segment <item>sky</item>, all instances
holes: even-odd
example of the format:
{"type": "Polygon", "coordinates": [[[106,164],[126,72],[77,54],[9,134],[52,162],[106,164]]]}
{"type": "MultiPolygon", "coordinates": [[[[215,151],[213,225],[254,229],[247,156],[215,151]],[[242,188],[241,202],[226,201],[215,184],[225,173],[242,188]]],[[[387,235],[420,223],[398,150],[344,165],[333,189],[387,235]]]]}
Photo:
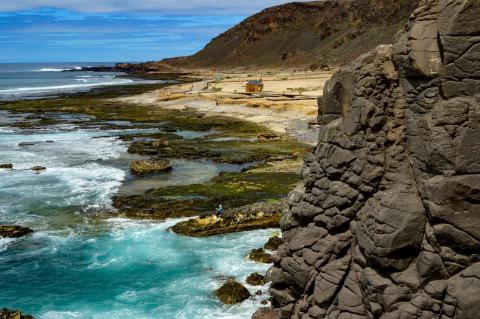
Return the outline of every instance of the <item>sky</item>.
{"type": "Polygon", "coordinates": [[[201,49],[214,37],[251,15],[267,7],[288,2],[283,0],[103,0],[0,0],[0,63],[59,62],[133,62],[159,60],[166,57],[180,56],[192,54],[201,49]]]}

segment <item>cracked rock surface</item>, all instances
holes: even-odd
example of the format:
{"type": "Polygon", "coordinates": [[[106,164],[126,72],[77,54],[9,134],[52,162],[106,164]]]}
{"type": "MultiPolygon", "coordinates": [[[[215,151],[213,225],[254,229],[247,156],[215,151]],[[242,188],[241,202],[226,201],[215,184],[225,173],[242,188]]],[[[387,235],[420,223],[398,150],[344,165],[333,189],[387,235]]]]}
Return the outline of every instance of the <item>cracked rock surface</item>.
{"type": "Polygon", "coordinates": [[[271,281],[272,309],[261,311],[271,318],[321,318],[342,319],[379,318],[384,319],[447,318],[466,319],[479,318],[480,311],[480,0],[423,0],[415,11],[397,43],[392,46],[381,46],[335,74],[325,87],[324,95],[319,101],[319,120],[322,124],[317,147],[305,160],[303,175],[304,184],[290,193],[288,200],[289,208],[284,212],[281,222],[284,242],[273,257],[274,265],[268,272],[266,279],[271,281]]]}

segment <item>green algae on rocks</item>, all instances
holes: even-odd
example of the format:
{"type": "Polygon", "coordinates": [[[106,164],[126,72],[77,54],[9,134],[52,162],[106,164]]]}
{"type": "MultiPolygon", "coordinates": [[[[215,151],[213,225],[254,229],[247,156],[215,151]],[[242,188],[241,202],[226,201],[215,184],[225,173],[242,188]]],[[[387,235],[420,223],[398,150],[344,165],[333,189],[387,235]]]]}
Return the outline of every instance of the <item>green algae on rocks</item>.
{"type": "Polygon", "coordinates": [[[259,203],[255,203],[237,208],[227,209],[221,218],[214,215],[208,215],[203,217],[195,218],[180,222],[173,226],[172,229],[177,234],[194,237],[198,237],[213,236],[222,234],[268,228],[279,227],[280,218],[283,210],[287,208],[286,200],[275,201],[259,203]]]}

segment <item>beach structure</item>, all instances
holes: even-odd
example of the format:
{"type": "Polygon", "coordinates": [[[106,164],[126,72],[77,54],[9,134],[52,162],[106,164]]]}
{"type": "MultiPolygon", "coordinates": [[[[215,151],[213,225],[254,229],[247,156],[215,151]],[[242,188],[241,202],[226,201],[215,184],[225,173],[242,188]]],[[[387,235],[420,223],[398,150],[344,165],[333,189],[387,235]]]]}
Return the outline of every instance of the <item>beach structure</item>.
{"type": "Polygon", "coordinates": [[[247,82],[246,87],[246,92],[249,93],[255,93],[262,92],[264,87],[263,81],[261,79],[259,80],[251,80],[247,82]]]}

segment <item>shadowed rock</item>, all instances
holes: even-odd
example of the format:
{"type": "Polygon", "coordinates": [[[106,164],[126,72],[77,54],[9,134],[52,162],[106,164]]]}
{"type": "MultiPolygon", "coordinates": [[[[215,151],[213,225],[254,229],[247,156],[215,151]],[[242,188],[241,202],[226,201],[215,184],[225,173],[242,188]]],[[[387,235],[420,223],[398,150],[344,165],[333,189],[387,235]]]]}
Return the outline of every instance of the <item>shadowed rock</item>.
{"type": "Polygon", "coordinates": [[[13,164],[0,164],[0,169],[13,169],[14,165],[13,167],[13,164]]]}
{"type": "Polygon", "coordinates": [[[253,286],[264,285],[265,283],[265,277],[262,275],[258,273],[253,273],[246,278],[246,283],[253,286]]]}
{"type": "Polygon", "coordinates": [[[447,318],[475,319],[480,311],[480,154],[480,25],[480,2],[475,0],[423,0],[394,46],[381,46],[335,74],[325,86],[323,98],[319,100],[319,120],[321,124],[317,148],[306,157],[302,175],[305,183],[288,196],[289,209],[284,213],[281,223],[284,241],[274,257],[274,267],[266,274],[271,283],[272,305],[279,318],[380,318],[384,319],[447,318]]]}
{"type": "Polygon", "coordinates": [[[216,296],[225,304],[235,304],[240,303],[245,300],[251,297],[250,292],[241,284],[237,282],[233,279],[230,279],[215,292],[216,296]]]}
{"type": "Polygon", "coordinates": [[[0,225],[0,237],[9,238],[17,238],[22,237],[29,234],[33,232],[33,230],[25,227],[10,225],[0,225]]]}
{"type": "Polygon", "coordinates": [[[248,258],[253,261],[255,261],[261,263],[272,263],[272,257],[269,253],[265,252],[265,250],[261,248],[257,249],[254,249],[248,254],[248,258]]]}

